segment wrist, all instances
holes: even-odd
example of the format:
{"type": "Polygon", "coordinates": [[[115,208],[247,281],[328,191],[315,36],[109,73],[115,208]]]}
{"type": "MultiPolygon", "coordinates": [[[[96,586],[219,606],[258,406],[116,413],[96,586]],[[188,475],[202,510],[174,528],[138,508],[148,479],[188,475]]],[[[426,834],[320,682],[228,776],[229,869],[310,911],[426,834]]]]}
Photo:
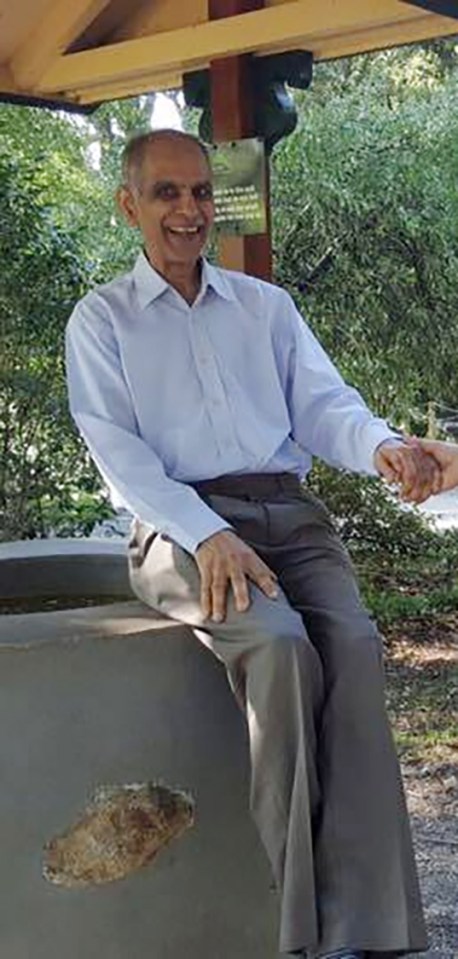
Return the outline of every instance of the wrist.
{"type": "Polygon", "coordinates": [[[235,534],[235,530],[229,526],[224,526],[212,533],[208,536],[201,540],[197,545],[194,552],[197,553],[200,548],[206,545],[210,545],[215,539],[223,534],[231,533],[235,534]]]}

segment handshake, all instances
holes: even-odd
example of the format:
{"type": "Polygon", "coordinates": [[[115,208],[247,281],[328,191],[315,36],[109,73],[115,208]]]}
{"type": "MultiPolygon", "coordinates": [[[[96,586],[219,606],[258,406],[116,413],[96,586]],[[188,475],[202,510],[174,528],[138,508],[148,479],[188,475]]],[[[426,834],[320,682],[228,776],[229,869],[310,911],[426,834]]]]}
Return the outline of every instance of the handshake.
{"type": "Polygon", "coordinates": [[[421,503],[430,496],[453,488],[458,485],[458,444],[412,438],[407,438],[403,441],[389,440],[382,442],[375,452],[374,461],[378,473],[390,484],[396,485],[399,489],[401,498],[406,502],[421,503]]]}

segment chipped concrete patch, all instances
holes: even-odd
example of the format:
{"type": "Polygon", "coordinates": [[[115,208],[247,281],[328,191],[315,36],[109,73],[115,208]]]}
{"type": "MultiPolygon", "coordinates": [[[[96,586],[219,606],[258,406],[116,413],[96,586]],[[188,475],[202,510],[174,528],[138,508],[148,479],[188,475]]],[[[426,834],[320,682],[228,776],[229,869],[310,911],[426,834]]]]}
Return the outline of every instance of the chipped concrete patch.
{"type": "Polygon", "coordinates": [[[51,839],[44,848],[43,876],[52,883],[69,888],[103,884],[124,878],[152,861],[160,849],[193,825],[194,819],[194,802],[187,793],[158,784],[144,783],[98,787],[81,817],[61,835],[51,839]]]}

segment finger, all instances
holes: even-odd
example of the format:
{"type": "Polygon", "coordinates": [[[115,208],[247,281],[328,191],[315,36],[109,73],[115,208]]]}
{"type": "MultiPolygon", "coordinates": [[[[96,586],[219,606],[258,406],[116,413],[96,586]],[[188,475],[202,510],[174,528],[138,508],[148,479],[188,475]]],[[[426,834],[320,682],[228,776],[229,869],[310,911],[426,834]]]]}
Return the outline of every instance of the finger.
{"type": "Polygon", "coordinates": [[[438,443],[439,442],[421,438],[415,438],[415,446],[430,455],[434,455],[437,450],[438,443]]]}
{"type": "Polygon", "coordinates": [[[402,455],[398,454],[395,460],[396,468],[399,473],[400,479],[402,486],[402,495],[407,495],[418,489],[418,471],[411,455],[402,455]]]}
{"type": "Polygon", "coordinates": [[[420,447],[414,451],[415,462],[418,472],[418,477],[419,495],[418,502],[422,502],[427,499],[442,486],[442,472],[439,465],[433,457],[427,454],[420,447]]]}
{"type": "Polygon", "coordinates": [[[227,573],[221,570],[216,572],[213,578],[211,586],[211,603],[212,607],[211,616],[213,621],[219,623],[224,621],[226,614],[226,609],[227,591],[229,583],[229,579],[227,573]]]}
{"type": "Polygon", "coordinates": [[[400,471],[401,481],[401,489],[400,494],[402,499],[407,502],[421,502],[429,495],[432,488],[432,484],[433,472],[424,456],[411,448],[407,454],[405,450],[398,450],[394,452],[394,459],[400,471]]]}
{"type": "Polygon", "coordinates": [[[212,602],[210,584],[210,578],[209,573],[205,572],[201,574],[200,601],[201,609],[204,619],[208,619],[210,617],[212,610],[212,602]]]}
{"type": "Polygon", "coordinates": [[[399,472],[395,468],[392,461],[392,456],[389,455],[394,451],[383,450],[378,453],[376,460],[376,468],[386,482],[390,485],[396,484],[400,482],[399,472]]]}
{"type": "Polygon", "coordinates": [[[404,502],[417,503],[422,502],[430,496],[430,486],[425,487],[417,481],[414,482],[407,482],[402,485],[400,493],[400,497],[404,502]]]}
{"type": "Polygon", "coordinates": [[[430,470],[426,476],[424,473],[418,475],[413,485],[409,487],[403,488],[402,497],[406,502],[421,503],[428,499],[432,495],[433,491],[434,471],[430,470]]]}
{"type": "Polygon", "coordinates": [[[382,474],[385,481],[390,485],[394,485],[398,484],[400,479],[399,475],[393,469],[389,468],[384,468],[382,474]]]}
{"type": "Polygon", "coordinates": [[[249,608],[250,602],[249,588],[246,575],[238,568],[231,572],[231,584],[234,596],[235,609],[239,612],[244,612],[249,608]]]}
{"type": "Polygon", "coordinates": [[[435,495],[441,491],[442,487],[442,480],[443,478],[442,471],[436,462],[432,457],[428,457],[431,461],[429,478],[424,485],[424,495],[423,499],[427,499],[430,495],[435,495]]]}
{"type": "Polygon", "coordinates": [[[433,495],[436,495],[441,492],[443,484],[443,474],[441,469],[436,466],[434,472],[433,491],[433,495]]]}
{"type": "Polygon", "coordinates": [[[272,599],[276,599],[279,594],[277,579],[276,575],[267,567],[263,564],[262,568],[257,567],[250,572],[250,577],[263,592],[267,596],[272,599]]]}

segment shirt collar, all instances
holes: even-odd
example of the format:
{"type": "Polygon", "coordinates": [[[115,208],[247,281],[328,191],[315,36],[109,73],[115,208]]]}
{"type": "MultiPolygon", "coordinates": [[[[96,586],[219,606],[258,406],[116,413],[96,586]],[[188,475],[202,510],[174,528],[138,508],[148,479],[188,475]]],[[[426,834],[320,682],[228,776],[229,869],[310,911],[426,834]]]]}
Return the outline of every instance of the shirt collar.
{"type": "MultiPolygon", "coordinates": [[[[152,267],[143,251],[138,256],[133,269],[133,277],[141,310],[160,297],[167,289],[171,288],[169,283],[152,267]]],[[[202,264],[202,270],[201,291],[199,295],[199,300],[203,297],[210,286],[216,294],[227,300],[235,300],[235,295],[223,271],[203,259],[202,264]]]]}
{"type": "Polygon", "coordinates": [[[234,300],[236,296],[224,271],[219,268],[212,265],[207,260],[203,259],[202,276],[202,293],[206,288],[210,287],[221,297],[227,300],[234,300]]]}
{"type": "Polygon", "coordinates": [[[155,300],[169,288],[167,281],[152,267],[143,251],[138,256],[133,271],[133,277],[140,307],[142,310],[150,303],[155,300]]]}

